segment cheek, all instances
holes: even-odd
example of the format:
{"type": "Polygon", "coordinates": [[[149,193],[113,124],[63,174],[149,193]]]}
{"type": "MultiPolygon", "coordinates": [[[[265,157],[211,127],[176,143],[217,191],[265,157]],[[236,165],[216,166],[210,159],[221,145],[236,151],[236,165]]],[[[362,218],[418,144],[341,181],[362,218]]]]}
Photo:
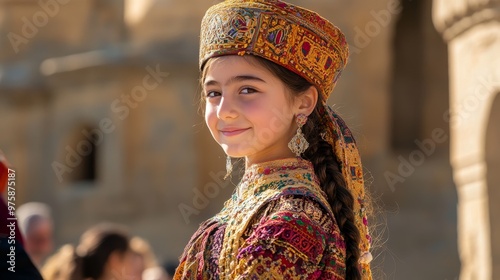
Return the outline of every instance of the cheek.
{"type": "Polygon", "coordinates": [[[208,127],[212,133],[213,133],[217,123],[217,116],[216,111],[214,107],[207,104],[205,108],[205,121],[208,127]]]}
{"type": "Polygon", "coordinates": [[[285,138],[288,139],[290,134],[289,132],[290,128],[291,120],[289,115],[282,111],[276,111],[272,111],[262,112],[259,114],[252,114],[252,122],[255,128],[254,133],[255,140],[259,143],[266,145],[280,141],[285,138]]]}
{"type": "Polygon", "coordinates": [[[273,102],[268,102],[268,103],[259,108],[253,108],[249,110],[247,116],[252,119],[253,123],[260,128],[276,134],[283,134],[285,130],[289,129],[293,119],[293,114],[290,109],[286,106],[268,106],[273,102]]]}

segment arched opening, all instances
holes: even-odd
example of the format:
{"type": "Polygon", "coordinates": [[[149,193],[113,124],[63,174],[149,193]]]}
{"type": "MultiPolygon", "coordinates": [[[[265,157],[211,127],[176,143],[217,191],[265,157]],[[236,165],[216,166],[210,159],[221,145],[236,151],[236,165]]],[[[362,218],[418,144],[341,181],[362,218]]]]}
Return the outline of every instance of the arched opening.
{"type": "MultiPolygon", "coordinates": [[[[432,0],[420,1],[411,1],[401,0],[402,10],[396,23],[393,44],[393,62],[391,92],[391,148],[398,152],[408,152],[417,148],[415,141],[431,137],[433,129],[443,129],[447,134],[449,125],[443,117],[443,113],[449,108],[448,61],[447,46],[432,24],[431,18],[432,0]]],[[[447,145],[439,145],[436,150],[447,151],[447,145]]]]}
{"type": "Polygon", "coordinates": [[[459,274],[460,266],[457,244],[457,194],[449,158],[449,124],[443,116],[449,109],[448,47],[432,23],[432,0],[413,1],[407,0],[400,0],[402,8],[394,27],[392,51],[392,75],[390,83],[390,126],[389,145],[394,158],[398,163],[397,173],[405,178],[393,191],[393,201],[399,214],[389,220],[391,230],[398,232],[398,237],[389,236],[387,245],[395,248],[393,253],[400,257],[401,261],[383,261],[384,272],[395,272],[392,278],[399,279],[412,278],[407,275],[419,275],[414,279],[452,279],[459,274]],[[403,166],[410,166],[411,174],[405,173],[403,166]],[[416,267],[426,267],[425,271],[416,267]],[[418,162],[415,155],[420,155],[418,162]]]}
{"type": "Polygon", "coordinates": [[[423,41],[423,35],[421,23],[422,11],[422,1],[400,1],[403,8],[399,18],[396,24],[396,28],[394,40],[394,47],[392,91],[392,112],[394,117],[391,118],[392,122],[391,139],[393,148],[400,150],[411,150],[414,139],[418,139],[421,122],[420,112],[422,107],[423,83],[422,71],[423,51],[422,43],[423,41]]]}
{"type": "Polygon", "coordinates": [[[91,126],[83,125],[72,133],[69,143],[65,148],[66,159],[72,158],[71,171],[68,175],[68,181],[72,184],[83,185],[79,183],[86,183],[85,186],[92,186],[97,179],[97,164],[98,146],[102,140],[96,132],[97,130],[91,126]]]}
{"type": "Polygon", "coordinates": [[[491,230],[490,236],[491,240],[492,268],[492,279],[500,279],[500,221],[497,216],[500,211],[500,205],[498,202],[500,199],[500,121],[500,93],[497,93],[492,105],[487,127],[485,149],[487,172],[487,183],[489,203],[490,226],[491,230]]]}

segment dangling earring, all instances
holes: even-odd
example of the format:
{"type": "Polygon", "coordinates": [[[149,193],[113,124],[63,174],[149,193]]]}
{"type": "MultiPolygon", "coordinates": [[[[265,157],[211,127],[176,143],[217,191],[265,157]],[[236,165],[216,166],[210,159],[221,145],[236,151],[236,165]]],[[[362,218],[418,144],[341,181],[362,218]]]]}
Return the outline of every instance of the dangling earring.
{"type": "Polygon", "coordinates": [[[297,157],[301,157],[300,156],[309,146],[309,144],[304,136],[301,129],[307,121],[307,116],[303,114],[299,114],[296,116],[296,120],[298,127],[297,132],[288,144],[288,146],[293,153],[295,153],[297,157]]]}
{"type": "Polygon", "coordinates": [[[233,166],[232,164],[231,157],[229,156],[227,156],[226,161],[226,175],[224,176],[224,180],[225,180],[229,177],[230,177],[231,174],[233,170],[233,166]]]}

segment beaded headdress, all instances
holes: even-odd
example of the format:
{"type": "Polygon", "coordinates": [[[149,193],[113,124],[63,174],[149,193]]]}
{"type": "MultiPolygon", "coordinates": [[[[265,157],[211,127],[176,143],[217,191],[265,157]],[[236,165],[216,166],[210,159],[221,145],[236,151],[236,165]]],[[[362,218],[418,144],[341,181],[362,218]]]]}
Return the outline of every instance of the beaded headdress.
{"type": "Polygon", "coordinates": [[[273,62],[303,77],[316,86],[322,97],[320,112],[326,131],[321,135],[332,147],[341,165],[343,175],[349,189],[354,198],[355,223],[361,234],[360,248],[361,252],[360,262],[362,269],[363,279],[372,279],[369,263],[371,259],[370,248],[371,239],[368,231],[366,210],[364,205],[365,193],[362,167],[358,150],[352,134],[341,118],[328,106],[326,102],[347,62],[348,56],[348,47],[343,33],[334,25],[316,13],[298,6],[276,0],[228,0],[211,7],[206,13],[202,21],[201,30],[199,66],[201,71],[209,58],[228,55],[255,55],[273,62]]]}

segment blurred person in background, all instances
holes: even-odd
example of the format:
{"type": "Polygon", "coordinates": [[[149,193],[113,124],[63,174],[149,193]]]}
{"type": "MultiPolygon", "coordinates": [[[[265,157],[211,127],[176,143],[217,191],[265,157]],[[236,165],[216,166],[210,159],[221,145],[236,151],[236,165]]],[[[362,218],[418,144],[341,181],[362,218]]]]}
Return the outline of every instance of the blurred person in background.
{"type": "Polygon", "coordinates": [[[71,259],[65,263],[61,264],[61,271],[57,273],[59,280],[132,280],[125,275],[127,262],[130,252],[130,239],[126,230],[116,224],[102,223],[91,228],[82,234],[79,244],[75,247],[69,247],[62,252],[60,257],[63,259],[71,252],[71,259]]]}
{"type": "Polygon", "coordinates": [[[158,266],[158,263],[155,255],[151,248],[150,244],[144,239],[140,237],[136,236],[130,240],[130,253],[128,258],[126,267],[125,274],[130,280],[138,280],[142,279],[146,280],[157,279],[164,279],[159,277],[166,274],[161,267],[158,266]]]}
{"type": "Polygon", "coordinates": [[[168,276],[164,269],[162,267],[158,266],[154,267],[152,267],[145,270],[144,271],[142,275],[142,279],[145,280],[171,280],[172,278],[168,276]]]}
{"type": "Polygon", "coordinates": [[[10,165],[7,161],[2,151],[0,149],[0,223],[2,226],[0,229],[0,253],[1,257],[0,268],[0,279],[17,280],[40,280],[42,277],[26,252],[23,245],[23,239],[16,221],[12,215],[15,212],[10,211],[6,202],[3,196],[4,191],[7,194],[8,202],[15,206],[15,190],[16,188],[14,179],[9,181],[9,174],[15,174],[9,169],[10,165]]]}
{"type": "Polygon", "coordinates": [[[37,202],[29,202],[20,206],[17,211],[17,217],[18,215],[20,229],[25,239],[25,250],[30,256],[35,265],[39,268],[41,268],[45,259],[53,250],[53,221],[51,215],[51,211],[49,206],[43,203],[37,202]]]}
{"type": "Polygon", "coordinates": [[[70,244],[67,244],[62,246],[59,250],[48,258],[45,263],[41,269],[41,272],[45,280],[63,280],[63,270],[68,268],[71,264],[73,260],[74,254],[74,246],[70,244]]]}

